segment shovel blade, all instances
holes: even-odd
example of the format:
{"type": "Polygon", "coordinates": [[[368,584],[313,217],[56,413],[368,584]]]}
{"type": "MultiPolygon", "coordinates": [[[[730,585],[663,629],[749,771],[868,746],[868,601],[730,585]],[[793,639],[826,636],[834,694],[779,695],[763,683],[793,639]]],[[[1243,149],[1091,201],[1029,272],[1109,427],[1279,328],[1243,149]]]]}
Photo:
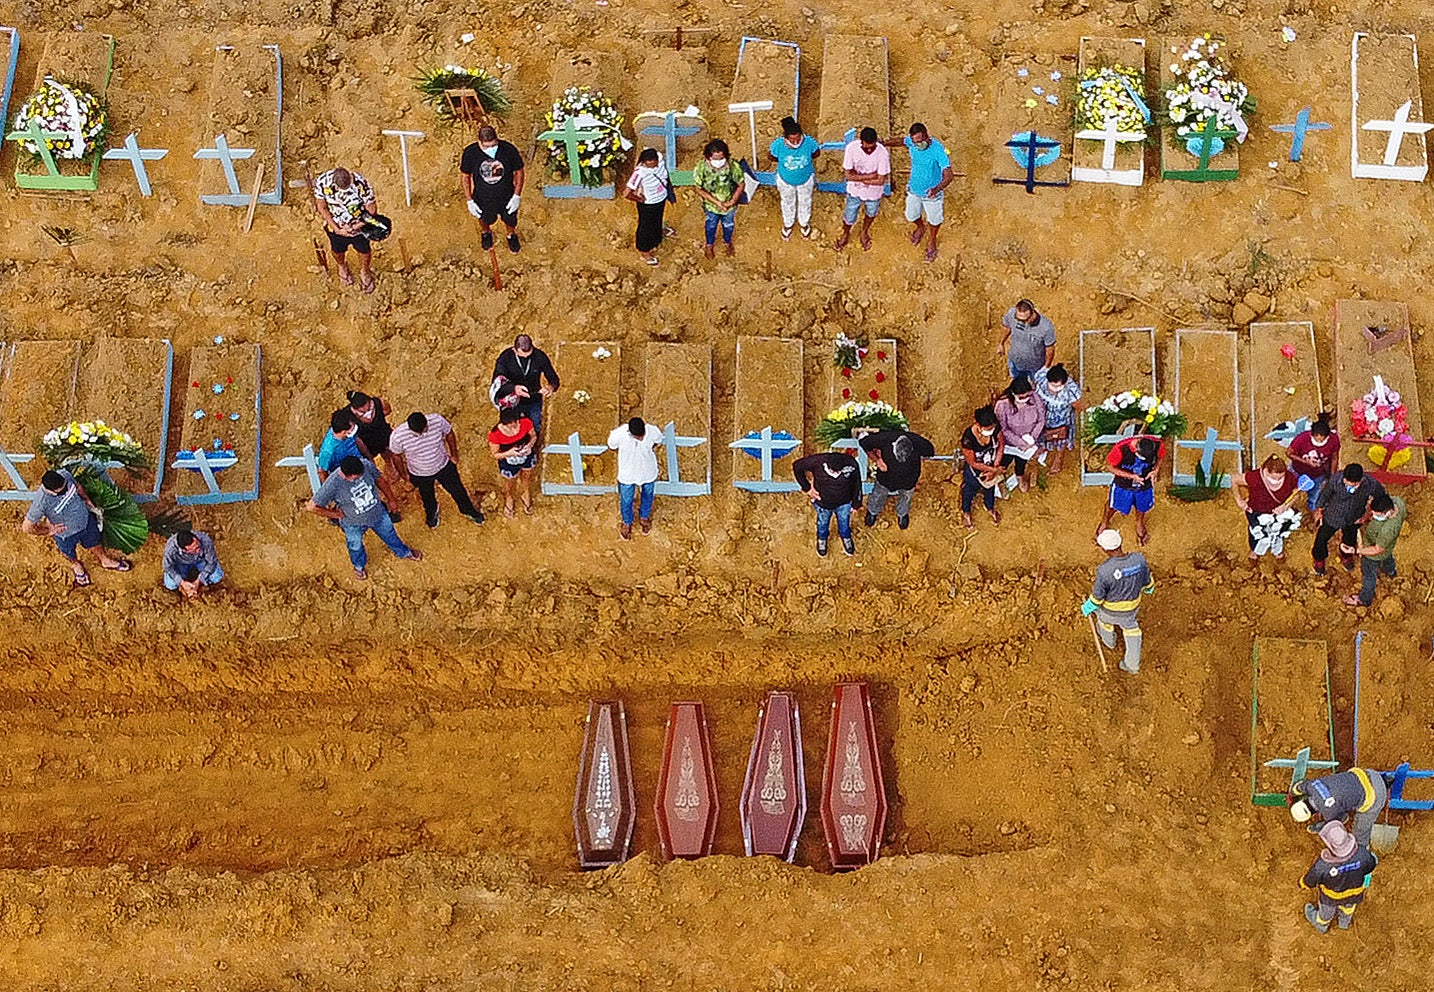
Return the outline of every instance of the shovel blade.
{"type": "Polygon", "coordinates": [[[1395,850],[1398,841],[1399,827],[1388,824],[1375,824],[1371,831],[1370,845],[1373,850],[1381,853],[1395,850]]]}

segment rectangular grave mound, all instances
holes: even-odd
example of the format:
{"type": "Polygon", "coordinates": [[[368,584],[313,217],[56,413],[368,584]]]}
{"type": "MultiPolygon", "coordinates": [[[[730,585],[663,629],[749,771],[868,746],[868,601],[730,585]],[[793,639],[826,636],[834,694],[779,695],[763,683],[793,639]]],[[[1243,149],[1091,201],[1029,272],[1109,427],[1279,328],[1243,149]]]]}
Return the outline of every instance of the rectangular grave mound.
{"type": "MultiPolygon", "coordinates": [[[[0,449],[11,455],[30,454],[36,457],[29,463],[18,468],[33,489],[46,467],[39,455],[40,440],[48,431],[77,417],[77,381],[81,346],[79,341],[42,341],[13,342],[4,352],[3,371],[0,375],[0,449]]],[[[12,480],[0,478],[0,486],[8,485],[12,480]]]]}
{"type": "Polygon", "coordinates": [[[181,429],[181,443],[174,464],[176,501],[181,504],[208,504],[247,501],[257,498],[260,461],[261,354],[259,345],[226,345],[192,349],[184,392],[186,416],[181,429]],[[212,482],[205,474],[205,466],[214,478],[212,482]]]}
{"type": "Polygon", "coordinates": [[[252,198],[261,162],[264,167],[258,202],[272,206],[281,203],[283,186],[280,134],[282,110],[282,60],[278,45],[243,44],[219,46],[215,50],[207,113],[199,128],[201,203],[246,207],[252,198]],[[225,159],[210,154],[221,136],[229,148],[249,151],[247,157],[231,156],[230,170],[225,168],[225,159]]]}
{"type": "Polygon", "coordinates": [[[654,808],[660,841],[665,855],[670,858],[697,858],[709,855],[713,852],[719,807],[717,785],[713,768],[710,737],[704,707],[700,701],[674,702],[669,709],[662,762],[654,808]]]}
{"type": "Polygon", "coordinates": [[[1029,193],[1040,187],[1064,187],[1071,179],[1071,148],[1073,140],[1074,56],[1043,52],[1027,55],[1009,55],[993,70],[997,73],[988,135],[993,163],[993,180],[998,184],[1024,186],[1029,193]]]}
{"type": "Polygon", "coordinates": [[[1357,461],[1384,483],[1405,484],[1423,480],[1427,474],[1422,448],[1373,450],[1378,439],[1358,439],[1353,430],[1351,404],[1373,390],[1375,376],[1379,376],[1387,388],[1396,391],[1406,408],[1407,434],[1418,442],[1426,437],[1421,414],[1408,304],[1397,302],[1361,300],[1339,300],[1335,307],[1335,353],[1338,419],[1342,442],[1341,459],[1346,463],[1357,461]],[[1369,337],[1381,338],[1393,335],[1396,343],[1384,348],[1370,344],[1369,337]]]}
{"type": "Polygon", "coordinates": [[[736,346],[736,377],[733,450],[733,484],[738,488],[756,492],[793,492],[797,487],[788,467],[804,434],[803,345],[802,340],[770,337],[740,336],[736,346]]]}
{"type": "MultiPolygon", "coordinates": [[[[1234,331],[1184,328],[1176,330],[1175,406],[1188,420],[1184,439],[1204,442],[1212,428],[1219,442],[1242,443],[1241,392],[1238,364],[1238,340],[1234,331]]],[[[1191,483],[1195,481],[1197,465],[1203,460],[1202,450],[1176,444],[1170,454],[1174,482],[1191,483]]],[[[1211,464],[1212,471],[1222,474],[1225,487],[1232,486],[1234,477],[1244,469],[1243,452],[1216,449],[1211,464]]]]}
{"type": "MultiPolygon", "coordinates": [[[[785,116],[798,116],[800,47],[792,43],[745,36],[739,44],[738,61],[728,105],[771,101],[771,110],[755,111],[755,122],[747,112],[728,112],[728,123],[715,129],[727,136],[732,153],[739,158],[747,157],[754,170],[758,169],[762,152],[774,137],[781,134],[780,120],[785,116]]],[[[766,183],[774,182],[774,173],[763,173],[766,183]]]]}
{"type": "MultiPolygon", "coordinates": [[[[862,127],[872,126],[883,140],[891,134],[891,111],[888,43],[886,37],[837,34],[829,34],[824,37],[818,129],[815,135],[824,150],[817,161],[817,177],[825,190],[844,193],[845,185],[841,151],[862,127]]],[[[772,134],[781,135],[779,128],[772,134]]]]}
{"type": "Polygon", "coordinates": [[[574,800],[573,816],[579,865],[583,869],[597,869],[621,863],[629,858],[636,821],[636,796],[630,755],[626,711],[621,700],[594,700],[589,703],[574,800]]]}
{"type": "Polygon", "coordinates": [[[1133,70],[1135,78],[1128,79],[1116,90],[1119,108],[1127,108],[1125,113],[1106,121],[1090,121],[1087,130],[1075,132],[1071,178],[1076,181],[1134,186],[1143,185],[1146,140],[1152,126],[1140,113],[1140,103],[1149,111],[1149,102],[1145,89],[1145,40],[1137,38],[1082,37],[1079,50],[1077,88],[1072,98],[1079,107],[1083,93],[1100,89],[1103,79],[1086,80],[1088,75],[1106,70],[1120,78],[1128,75],[1120,70],[1133,70]]]}
{"type": "Polygon", "coordinates": [[[847,402],[884,401],[899,409],[897,341],[889,337],[869,341],[860,369],[851,369],[849,375],[835,365],[832,358],[828,358],[828,406],[823,415],[847,402]]]}
{"type": "Polygon", "coordinates": [[[1352,108],[1351,113],[1351,163],[1353,177],[1424,182],[1428,172],[1427,132],[1432,125],[1424,122],[1416,37],[1408,34],[1375,35],[1358,32],[1353,37],[1351,53],[1352,108]]]}
{"type": "Polygon", "coordinates": [[[1295,322],[1251,323],[1246,365],[1248,382],[1250,421],[1248,429],[1253,465],[1257,466],[1270,454],[1285,456],[1284,446],[1278,441],[1266,436],[1282,424],[1292,424],[1303,418],[1313,419],[1324,407],[1312,322],[1295,322]]]}
{"type": "Polygon", "coordinates": [[[657,487],[658,494],[679,496],[709,495],[711,491],[711,444],[712,384],[711,347],[704,344],[653,343],[647,344],[643,399],[643,416],[650,423],[665,430],[671,425],[676,445],[671,451],[659,446],[658,457],[662,472],[657,487]]]}
{"type": "MultiPolygon", "coordinates": [[[[86,31],[48,33],[36,71],[33,85],[28,93],[23,94],[18,109],[31,94],[39,90],[47,78],[63,83],[78,85],[105,100],[112,74],[115,40],[110,35],[86,31]]],[[[69,157],[64,150],[47,150],[48,155],[32,153],[17,141],[15,181],[20,190],[40,192],[90,192],[97,190],[101,156],[106,149],[102,141],[82,158],[69,157]]],[[[18,51],[18,38],[13,38],[12,49],[18,51]]]]}
{"type": "Polygon", "coordinates": [[[589,495],[616,492],[616,452],[605,447],[609,431],[626,420],[621,409],[621,345],[612,341],[559,341],[554,360],[564,382],[563,388],[544,402],[546,442],[541,463],[542,493],[549,495],[589,495]]]}
{"type": "MultiPolygon", "coordinates": [[[[1162,179],[1194,182],[1230,181],[1239,177],[1240,143],[1232,133],[1223,132],[1211,125],[1212,136],[1208,143],[1193,135],[1179,135],[1177,126],[1164,119],[1160,128],[1160,153],[1162,179]]],[[[1187,36],[1177,36],[1166,39],[1160,53],[1160,103],[1177,79],[1171,69],[1193,39],[1187,36]]],[[[1217,35],[1209,38],[1221,45],[1228,64],[1233,65],[1228,44],[1224,38],[1217,35]]]]}
{"type": "Polygon", "coordinates": [[[871,710],[869,690],[866,682],[848,682],[835,685],[821,799],[821,813],[831,864],[838,871],[863,867],[878,858],[884,829],[887,806],[874,718],[871,710]]]}
{"type": "Polygon", "coordinates": [[[775,691],[769,693],[759,712],[756,731],[744,781],[741,803],[741,816],[745,850],[748,856],[768,855],[793,863],[807,810],[806,783],[798,702],[793,693],[775,691]]]}
{"type": "MultiPolygon", "coordinates": [[[[551,110],[545,115],[537,137],[541,143],[542,171],[545,177],[542,192],[545,197],[561,199],[612,199],[616,196],[613,171],[623,166],[623,158],[602,170],[593,170],[585,159],[589,150],[588,143],[610,134],[611,130],[597,127],[584,128],[573,118],[566,119],[561,127],[553,125],[551,110]]],[[[549,95],[552,103],[562,99],[569,89],[589,89],[594,96],[599,93],[616,107],[621,107],[624,66],[614,56],[588,51],[564,51],[553,57],[549,72],[549,95]]]]}
{"type": "MultiPolygon", "coordinates": [[[[1128,390],[1138,389],[1151,394],[1156,393],[1156,357],[1153,327],[1137,328],[1081,330],[1079,337],[1079,379],[1087,406],[1096,406],[1108,398],[1128,390]]],[[[1105,461],[1110,452],[1109,445],[1089,443],[1082,439],[1080,447],[1082,485],[1109,485],[1112,479],[1105,461]]]]}
{"type": "Polygon", "coordinates": [[[11,122],[9,114],[21,45],[20,32],[15,27],[0,26],[0,66],[3,66],[3,84],[0,84],[0,127],[8,128],[11,122]]]}
{"type": "Polygon", "coordinates": [[[127,433],[141,445],[151,468],[129,472],[138,499],[157,498],[162,485],[167,457],[169,411],[172,388],[173,348],[167,339],[102,338],[86,349],[79,379],[78,408],[86,419],[99,419],[127,433]]]}
{"type": "Polygon", "coordinates": [[[1333,761],[1335,756],[1326,641],[1260,637],[1254,639],[1251,739],[1251,796],[1256,805],[1282,805],[1291,781],[1291,769],[1264,766],[1271,759],[1294,759],[1302,748],[1309,748],[1312,761],[1333,761]]]}

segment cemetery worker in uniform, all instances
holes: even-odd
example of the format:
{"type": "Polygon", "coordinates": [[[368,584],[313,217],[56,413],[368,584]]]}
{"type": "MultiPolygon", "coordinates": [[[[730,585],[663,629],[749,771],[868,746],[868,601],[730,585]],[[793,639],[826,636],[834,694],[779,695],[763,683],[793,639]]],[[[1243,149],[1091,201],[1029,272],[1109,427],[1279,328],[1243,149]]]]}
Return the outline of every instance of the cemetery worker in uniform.
{"type": "Polygon", "coordinates": [[[76,547],[92,548],[102,568],[123,572],[131,571],[132,563],[123,558],[115,556],[102,546],[98,511],[67,469],[45,471],[41,483],[21,524],[22,532],[52,538],[56,548],[72,569],[76,586],[89,586],[91,580],[86,568],[77,558],[76,547]]]}
{"type": "Polygon", "coordinates": [[[520,251],[520,243],[516,228],[518,211],[525,178],[524,162],[516,146],[499,138],[495,128],[485,124],[478,132],[477,141],[465,147],[460,160],[460,181],[470,214],[479,221],[481,232],[481,248],[485,251],[492,249],[494,244],[492,224],[501,218],[507,230],[507,245],[512,254],[520,251]]]}
{"type": "Polygon", "coordinates": [[[535,433],[541,428],[544,399],[554,393],[561,385],[559,377],[548,355],[535,347],[529,334],[518,334],[512,347],[504,350],[495,361],[492,378],[496,381],[500,376],[510,383],[519,399],[515,407],[521,415],[531,420],[535,433]]]}
{"type": "Polygon", "coordinates": [[[854,556],[855,550],[850,523],[850,513],[861,508],[863,492],[863,482],[858,462],[851,454],[843,451],[832,451],[806,456],[795,461],[792,466],[796,482],[816,510],[816,548],[819,556],[827,556],[831,519],[835,515],[839,535],[846,556],[854,556]]]}
{"type": "Polygon", "coordinates": [[[1056,363],[1047,369],[1037,370],[1032,380],[1038,397],[1044,405],[1046,412],[1045,424],[1039,440],[1041,450],[1048,454],[1048,471],[1052,476],[1062,471],[1066,452],[1074,449],[1076,429],[1076,413],[1084,408],[1081,384],[1072,380],[1063,363],[1056,363]]]}
{"type": "Polygon", "coordinates": [[[179,592],[184,599],[196,598],[204,591],[220,582],[224,576],[212,538],[206,532],[182,530],[170,536],[165,544],[162,560],[162,581],[166,589],[179,592]]]}
{"type": "Polygon", "coordinates": [[[891,173],[890,156],[873,127],[863,127],[856,140],[846,144],[843,155],[843,169],[847,180],[842,233],[833,246],[838,251],[844,249],[849,242],[851,231],[859,216],[864,214],[859,239],[863,251],[871,248],[869,230],[885,191],[886,182],[891,173]]]}
{"type": "Polygon", "coordinates": [[[1027,492],[1030,487],[1029,470],[1039,450],[1039,439],[1044,429],[1046,414],[1044,405],[1037,395],[1030,379],[1023,374],[1013,379],[1002,396],[994,403],[994,411],[1000,425],[1004,450],[1001,459],[1001,467],[1010,467],[1018,481],[1020,491],[1027,492]]]}
{"type": "Polygon", "coordinates": [[[1328,411],[1322,411],[1306,431],[1300,433],[1291,440],[1288,450],[1291,465],[1300,489],[1307,492],[1307,505],[1311,513],[1315,510],[1320,493],[1326,483],[1339,468],[1340,439],[1332,430],[1332,414],[1328,411]]]}
{"type": "Polygon", "coordinates": [[[502,478],[505,500],[504,516],[512,518],[515,514],[515,500],[520,484],[522,488],[521,497],[525,512],[532,516],[531,474],[536,462],[538,435],[536,426],[515,407],[500,410],[499,422],[488,434],[490,452],[496,460],[499,473],[502,478]]]}
{"type": "Polygon", "coordinates": [[[646,264],[654,266],[659,264],[656,251],[664,236],[663,216],[669,193],[669,174],[661,156],[656,149],[648,147],[642,150],[624,191],[624,196],[636,204],[637,218],[635,248],[646,264]]]}
{"type": "Polygon", "coordinates": [[[1003,334],[997,351],[1007,358],[1009,375],[1013,378],[1023,373],[1032,377],[1040,370],[1054,365],[1056,334],[1052,320],[1038,312],[1031,300],[1021,299],[1002,316],[1003,334]]]}
{"type": "Polygon", "coordinates": [[[1097,568],[1092,592],[1080,607],[1083,615],[1095,614],[1100,639],[1107,648],[1116,648],[1115,627],[1121,627],[1125,642],[1125,652],[1119,668],[1134,675],[1139,670],[1143,637],[1139,622],[1140,596],[1154,592],[1154,581],[1145,557],[1140,552],[1123,552],[1121,534],[1113,529],[1105,529],[1097,536],[1096,543],[1106,553],[1106,559],[1097,568]]]}
{"type": "Polygon", "coordinates": [[[1323,823],[1342,822],[1353,815],[1351,831],[1356,841],[1367,848],[1370,844],[1372,830],[1388,802],[1388,785],[1380,771],[1359,768],[1296,782],[1287,798],[1291,816],[1297,823],[1309,823],[1311,832],[1318,832],[1323,823]]]}
{"type": "MultiPolygon", "coordinates": [[[[1277,455],[1270,454],[1260,466],[1236,477],[1234,485],[1234,496],[1237,506],[1245,513],[1250,562],[1256,567],[1263,552],[1257,551],[1257,538],[1256,533],[1261,515],[1277,514],[1290,508],[1302,498],[1293,474],[1288,472],[1284,460],[1277,455]]],[[[1282,547],[1275,557],[1277,561],[1285,561],[1282,547]]]]}
{"type": "Polygon", "coordinates": [[[1161,438],[1145,435],[1138,435],[1117,441],[1107,459],[1107,466],[1113,477],[1106,504],[1096,535],[1107,529],[1114,514],[1129,515],[1133,510],[1136,520],[1137,542],[1142,546],[1148,543],[1149,535],[1145,520],[1146,514],[1153,508],[1154,500],[1153,484],[1166,453],[1165,443],[1161,438]]]}
{"type": "Polygon", "coordinates": [[[919,248],[930,235],[924,258],[929,262],[936,259],[938,232],[944,220],[944,192],[954,178],[948,152],[942,143],[930,136],[925,125],[919,122],[912,124],[906,137],[892,137],[882,143],[889,147],[903,144],[910,154],[911,168],[905,202],[905,219],[914,225],[910,242],[919,248]]]}
{"type": "Polygon", "coordinates": [[[1356,548],[1341,544],[1341,554],[1352,553],[1359,557],[1361,568],[1361,587],[1358,595],[1347,596],[1344,600],[1345,605],[1369,607],[1373,601],[1378,575],[1382,573],[1393,578],[1396,574],[1394,550],[1406,517],[1407,509],[1404,499],[1382,491],[1372,497],[1370,503],[1370,516],[1365,524],[1362,539],[1356,548]]]}
{"type": "Polygon", "coordinates": [[[815,178],[814,160],[820,153],[818,142],[804,133],[798,122],[790,115],[781,120],[783,135],[773,140],[769,148],[769,154],[776,164],[776,186],[779,194],[782,219],[782,241],[790,240],[794,224],[800,226],[803,239],[809,239],[812,233],[810,225],[815,178]]]}
{"type": "Polygon", "coordinates": [[[693,170],[694,187],[702,201],[704,212],[705,257],[714,259],[717,228],[721,227],[726,255],[734,255],[733,238],[736,212],[744,187],[744,177],[741,167],[731,159],[727,144],[720,139],[713,139],[703,147],[703,160],[693,170]]]}
{"type": "Polygon", "coordinates": [[[920,478],[923,459],[934,457],[936,453],[933,445],[928,439],[908,430],[886,430],[868,433],[859,440],[860,447],[866,451],[876,471],[873,489],[867,502],[865,526],[872,527],[889,498],[894,496],[898,525],[903,530],[909,526],[909,512],[915,488],[920,478]]]}
{"type": "MultiPolygon", "coordinates": [[[[1002,516],[996,508],[996,490],[1004,475],[1002,455],[1004,448],[996,413],[989,404],[974,410],[973,422],[962,434],[959,443],[961,485],[960,492],[962,522],[967,529],[974,529],[971,511],[978,493],[994,524],[999,525],[1002,516]]],[[[957,474],[954,470],[948,481],[954,481],[957,474]]]]}
{"type": "Polygon", "coordinates": [[[344,457],[338,467],[320,487],[306,505],[306,509],[322,517],[336,521],[343,531],[347,548],[355,574],[360,579],[367,579],[364,534],[372,529],[397,558],[418,561],[422,554],[406,545],[396,532],[389,512],[380,498],[380,492],[392,502],[390,488],[373,463],[356,454],[344,457]]]}
{"type": "Polygon", "coordinates": [[[376,278],[371,266],[371,245],[362,221],[364,216],[377,214],[375,194],[370,183],[358,173],[339,167],[322,174],[315,180],[314,193],[317,210],[324,224],[343,285],[351,285],[355,282],[346,257],[350,247],[358,254],[360,262],[359,284],[364,293],[372,293],[376,285],[376,278]]]}
{"type": "Polygon", "coordinates": [[[634,416],[626,424],[613,428],[607,439],[607,447],[617,452],[617,478],[620,508],[620,535],[623,540],[630,540],[634,518],[634,502],[638,503],[637,516],[644,534],[650,533],[656,481],[659,474],[658,460],[654,447],[664,441],[663,430],[634,416]]]}
{"type": "Polygon", "coordinates": [[[1318,933],[1326,933],[1337,916],[1340,929],[1349,929],[1356,909],[1363,900],[1370,875],[1377,865],[1377,859],[1366,846],[1362,845],[1337,821],[1324,823],[1318,832],[1326,847],[1300,881],[1303,890],[1316,892],[1317,904],[1305,903],[1304,916],[1318,933]]]}
{"type": "Polygon", "coordinates": [[[1370,511],[1370,504],[1374,496],[1385,491],[1381,483],[1366,474],[1359,463],[1351,463],[1345,467],[1342,473],[1326,482],[1319,495],[1314,513],[1317,527],[1312,548],[1313,570],[1316,575],[1324,575],[1329,543],[1336,533],[1340,534],[1341,558],[1346,571],[1353,571],[1355,564],[1354,551],[1344,552],[1343,547],[1356,548],[1359,541],[1359,526],[1370,511]]]}
{"type": "Polygon", "coordinates": [[[409,480],[418,491],[425,513],[426,524],[435,529],[439,522],[439,512],[434,484],[442,485],[453,499],[461,515],[477,524],[484,523],[484,516],[471,499],[458,471],[458,445],[455,432],[447,419],[437,413],[414,412],[392,433],[389,450],[396,474],[409,480]]]}

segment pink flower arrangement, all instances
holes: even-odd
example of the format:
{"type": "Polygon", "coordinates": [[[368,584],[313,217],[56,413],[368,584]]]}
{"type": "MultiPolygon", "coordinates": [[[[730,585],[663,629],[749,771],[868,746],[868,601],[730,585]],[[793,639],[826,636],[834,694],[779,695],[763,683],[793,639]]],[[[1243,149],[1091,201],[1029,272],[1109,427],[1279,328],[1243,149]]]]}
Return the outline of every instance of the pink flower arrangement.
{"type": "Polygon", "coordinates": [[[1407,407],[1401,400],[1399,393],[1386,387],[1381,377],[1375,376],[1375,388],[1351,404],[1351,416],[1353,432],[1357,439],[1378,439],[1385,444],[1407,442],[1408,436],[1407,407]]]}

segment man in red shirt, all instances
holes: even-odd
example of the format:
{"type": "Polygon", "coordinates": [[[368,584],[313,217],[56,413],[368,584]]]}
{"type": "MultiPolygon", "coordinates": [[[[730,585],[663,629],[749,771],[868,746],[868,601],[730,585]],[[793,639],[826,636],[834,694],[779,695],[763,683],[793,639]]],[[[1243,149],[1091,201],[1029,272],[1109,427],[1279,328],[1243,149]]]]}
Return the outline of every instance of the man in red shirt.
{"type": "Polygon", "coordinates": [[[1148,544],[1149,537],[1144,518],[1154,504],[1153,484],[1166,452],[1164,441],[1155,436],[1138,435],[1116,442],[1107,460],[1109,469],[1114,477],[1100,523],[1096,530],[1097,535],[1108,527],[1115,512],[1127,515],[1134,511],[1136,522],[1136,535],[1140,545],[1148,544]]]}

